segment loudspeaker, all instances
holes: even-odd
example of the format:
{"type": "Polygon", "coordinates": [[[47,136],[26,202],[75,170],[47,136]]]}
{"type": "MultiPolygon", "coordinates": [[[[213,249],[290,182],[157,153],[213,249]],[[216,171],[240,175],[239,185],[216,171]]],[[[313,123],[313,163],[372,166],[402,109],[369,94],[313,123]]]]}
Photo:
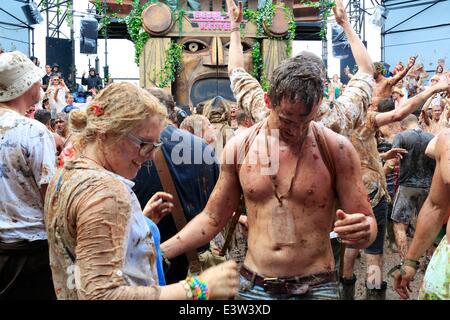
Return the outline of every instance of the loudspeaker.
{"type": "Polygon", "coordinates": [[[85,54],[97,54],[97,49],[98,27],[98,22],[93,16],[88,16],[81,19],[80,40],[80,53],[85,54]]]}
{"type": "Polygon", "coordinates": [[[37,4],[33,1],[29,3],[23,6],[22,5],[22,9],[29,25],[33,25],[41,23],[43,20],[43,18],[41,14],[37,4]]]}
{"type": "Polygon", "coordinates": [[[66,39],[52,38],[48,37],[46,39],[46,64],[49,64],[51,66],[55,63],[59,65],[59,71],[61,72],[66,84],[69,88],[73,88],[74,82],[73,76],[73,71],[75,67],[74,63],[73,46],[72,40],[66,39]]]}
{"type": "Polygon", "coordinates": [[[332,52],[334,57],[340,59],[344,59],[348,57],[349,53],[349,44],[343,29],[338,25],[337,24],[332,26],[332,52]]]}

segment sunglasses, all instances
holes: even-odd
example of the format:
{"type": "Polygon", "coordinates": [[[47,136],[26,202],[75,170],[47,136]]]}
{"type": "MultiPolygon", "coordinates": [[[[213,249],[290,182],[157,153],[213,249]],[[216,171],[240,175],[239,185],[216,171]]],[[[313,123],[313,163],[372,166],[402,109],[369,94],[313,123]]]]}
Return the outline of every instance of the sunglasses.
{"type": "Polygon", "coordinates": [[[158,148],[162,146],[164,144],[161,142],[154,142],[144,141],[137,137],[131,133],[127,133],[127,137],[133,142],[140,146],[139,152],[140,156],[144,157],[148,157],[151,153],[153,151],[158,148]]]}

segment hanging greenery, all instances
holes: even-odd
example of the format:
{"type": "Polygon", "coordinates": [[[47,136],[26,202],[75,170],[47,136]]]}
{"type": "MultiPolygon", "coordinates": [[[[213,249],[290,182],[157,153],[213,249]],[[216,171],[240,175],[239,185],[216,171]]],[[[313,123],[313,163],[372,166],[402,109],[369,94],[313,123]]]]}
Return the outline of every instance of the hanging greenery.
{"type": "Polygon", "coordinates": [[[72,13],[73,7],[73,0],[68,0],[67,3],[67,9],[66,22],[69,28],[73,26],[73,11],[72,13]]]}
{"type": "Polygon", "coordinates": [[[135,45],[135,62],[138,66],[140,62],[140,56],[146,43],[150,36],[142,27],[142,20],[141,15],[144,9],[157,0],[150,1],[145,4],[141,6],[139,0],[133,0],[132,5],[132,9],[129,14],[125,19],[125,22],[127,26],[127,31],[135,45]]]}
{"type": "Polygon", "coordinates": [[[169,47],[166,52],[165,64],[159,75],[159,83],[155,84],[160,88],[164,88],[169,86],[175,79],[177,74],[181,71],[182,67],[182,62],[183,46],[182,44],[178,44],[173,40],[172,40],[169,47]]]}
{"type": "Polygon", "coordinates": [[[322,38],[320,39],[325,39],[327,35],[327,21],[329,17],[331,17],[332,13],[332,9],[335,5],[335,1],[333,0],[322,0],[318,1],[304,0],[300,0],[300,3],[306,6],[313,8],[319,9],[322,14],[322,27],[318,35],[322,38]]]}
{"type": "MultiPolygon", "coordinates": [[[[261,10],[244,9],[243,15],[245,19],[253,22],[256,26],[256,36],[257,38],[252,50],[252,54],[253,70],[252,75],[259,80],[264,90],[268,91],[269,82],[265,74],[264,69],[261,44],[258,38],[262,38],[264,35],[264,30],[263,23],[267,26],[271,26],[275,12],[275,4],[271,1],[267,1],[261,10]]],[[[294,16],[291,8],[289,8],[286,4],[282,3],[280,4],[282,8],[287,14],[286,18],[288,21],[288,32],[281,40],[286,41],[286,53],[287,57],[290,57],[292,53],[292,42],[295,38],[296,30],[296,25],[294,16]]],[[[269,40],[275,38],[269,36],[269,40]]],[[[241,36],[245,36],[242,33],[241,36]]]]}

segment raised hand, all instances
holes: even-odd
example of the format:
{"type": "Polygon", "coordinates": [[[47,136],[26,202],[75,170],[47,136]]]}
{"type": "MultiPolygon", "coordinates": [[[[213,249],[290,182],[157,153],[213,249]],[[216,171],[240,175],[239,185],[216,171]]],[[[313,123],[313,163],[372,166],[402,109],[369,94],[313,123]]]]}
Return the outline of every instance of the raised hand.
{"type": "Polygon", "coordinates": [[[335,6],[333,7],[333,11],[335,16],[336,22],[337,23],[342,26],[343,23],[349,22],[348,16],[344,6],[342,0],[336,0],[335,2],[335,6]]]}
{"type": "Polygon", "coordinates": [[[409,69],[413,67],[416,61],[417,57],[418,56],[413,56],[411,58],[410,56],[408,63],[408,67],[407,65],[408,69],[409,69]]]}
{"type": "Polygon", "coordinates": [[[243,8],[242,3],[243,2],[239,1],[237,6],[234,1],[235,0],[227,0],[228,15],[229,15],[231,23],[235,25],[238,24],[238,25],[242,22],[243,18],[243,8]]]}

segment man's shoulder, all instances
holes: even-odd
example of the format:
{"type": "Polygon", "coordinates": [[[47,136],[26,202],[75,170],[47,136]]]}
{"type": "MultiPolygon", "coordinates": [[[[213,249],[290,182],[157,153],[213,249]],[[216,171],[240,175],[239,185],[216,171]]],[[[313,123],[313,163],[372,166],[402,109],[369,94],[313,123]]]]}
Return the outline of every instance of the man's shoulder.
{"type": "Polygon", "coordinates": [[[316,126],[317,130],[322,130],[324,138],[326,139],[326,142],[330,147],[335,148],[339,147],[342,148],[346,148],[352,146],[348,139],[345,136],[338,133],[326,127],[322,124],[320,122],[316,122],[312,121],[312,126],[316,126]],[[344,145],[342,143],[344,142],[349,142],[344,145]]]}
{"type": "Polygon", "coordinates": [[[48,130],[45,125],[38,121],[34,119],[26,117],[15,112],[11,112],[5,119],[9,124],[9,127],[13,128],[17,130],[24,131],[22,130],[28,131],[32,131],[41,133],[43,132],[47,132],[48,130]]]}

